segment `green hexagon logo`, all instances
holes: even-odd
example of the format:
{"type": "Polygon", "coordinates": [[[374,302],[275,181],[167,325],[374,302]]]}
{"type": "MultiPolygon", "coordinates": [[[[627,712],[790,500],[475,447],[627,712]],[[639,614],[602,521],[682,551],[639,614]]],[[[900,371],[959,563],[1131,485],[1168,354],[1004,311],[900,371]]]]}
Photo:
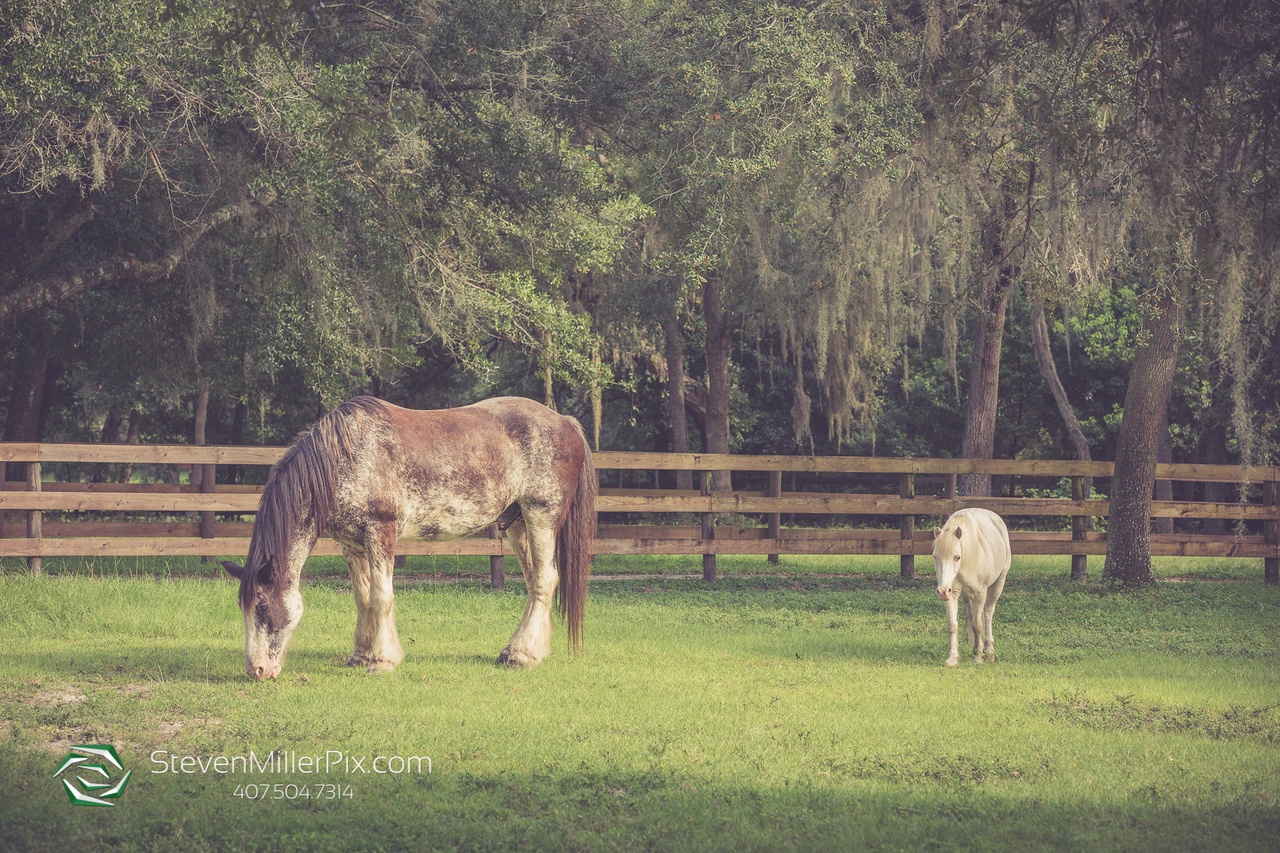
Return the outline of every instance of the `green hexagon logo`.
{"type": "Polygon", "coordinates": [[[109,744],[71,745],[71,750],[52,777],[60,778],[72,805],[102,807],[114,807],[123,793],[133,771],[124,772],[116,781],[114,777],[124,769],[115,748],[109,744]]]}

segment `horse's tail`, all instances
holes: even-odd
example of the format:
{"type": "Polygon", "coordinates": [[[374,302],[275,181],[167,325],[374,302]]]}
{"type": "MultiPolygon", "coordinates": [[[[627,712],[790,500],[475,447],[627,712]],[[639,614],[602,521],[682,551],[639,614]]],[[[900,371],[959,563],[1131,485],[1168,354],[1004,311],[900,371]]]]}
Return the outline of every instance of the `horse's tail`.
{"type": "Polygon", "coordinates": [[[560,582],[558,594],[560,616],[567,621],[570,646],[575,655],[581,650],[583,621],[596,532],[596,514],[595,505],[599,484],[590,447],[579,425],[578,432],[582,435],[584,456],[575,493],[570,500],[557,536],[557,552],[559,560],[560,582]]]}

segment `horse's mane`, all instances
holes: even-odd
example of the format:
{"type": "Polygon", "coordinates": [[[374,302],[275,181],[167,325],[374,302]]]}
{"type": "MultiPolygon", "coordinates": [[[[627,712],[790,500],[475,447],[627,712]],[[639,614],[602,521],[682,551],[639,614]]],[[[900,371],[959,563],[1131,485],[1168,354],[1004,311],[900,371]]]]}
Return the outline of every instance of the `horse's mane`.
{"type": "Polygon", "coordinates": [[[380,421],[386,418],[387,411],[382,401],[370,396],[357,396],[343,403],[297,436],[271,470],[261,496],[240,590],[241,603],[246,607],[255,600],[260,570],[270,563],[274,574],[287,570],[289,549],[297,535],[323,533],[336,509],[338,478],[342,462],[350,463],[359,440],[361,416],[371,416],[380,421]]]}

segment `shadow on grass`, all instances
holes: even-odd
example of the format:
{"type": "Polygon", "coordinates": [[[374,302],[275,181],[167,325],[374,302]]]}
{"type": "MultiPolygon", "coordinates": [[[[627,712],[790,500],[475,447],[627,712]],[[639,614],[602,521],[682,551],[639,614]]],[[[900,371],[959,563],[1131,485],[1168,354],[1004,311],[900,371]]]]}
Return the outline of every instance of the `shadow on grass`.
{"type": "MultiPolygon", "coordinates": [[[[713,779],[661,767],[623,771],[572,771],[557,769],[488,772],[438,763],[431,774],[389,776],[329,774],[321,779],[272,775],[250,778],[213,774],[155,776],[141,771],[114,809],[74,809],[49,775],[49,755],[12,752],[0,756],[0,773],[10,791],[0,802],[0,824],[6,828],[0,847],[18,850],[84,850],[223,849],[279,851],[330,849],[389,850],[785,850],[930,849],[966,850],[1071,849],[1189,850],[1198,849],[1273,850],[1280,819],[1276,803],[1252,797],[1242,786],[1222,791],[1210,801],[1171,801],[1158,790],[1132,790],[1109,799],[1078,796],[1058,801],[1034,797],[1020,786],[948,779],[905,785],[870,779],[844,779],[797,786],[744,779],[713,779]],[[314,783],[318,781],[350,787],[349,798],[247,800],[234,794],[239,783],[314,783]]],[[[123,759],[145,769],[145,758],[124,754],[123,759]]]]}
{"type": "MultiPolygon", "coordinates": [[[[37,670],[42,678],[110,681],[135,680],[175,682],[226,683],[254,684],[244,670],[244,656],[242,650],[167,644],[161,648],[130,646],[113,649],[46,650],[18,653],[0,652],[0,668],[9,672],[37,670]]],[[[363,669],[345,668],[346,656],[320,650],[298,650],[289,654],[279,682],[315,671],[364,673],[363,669]]]]}

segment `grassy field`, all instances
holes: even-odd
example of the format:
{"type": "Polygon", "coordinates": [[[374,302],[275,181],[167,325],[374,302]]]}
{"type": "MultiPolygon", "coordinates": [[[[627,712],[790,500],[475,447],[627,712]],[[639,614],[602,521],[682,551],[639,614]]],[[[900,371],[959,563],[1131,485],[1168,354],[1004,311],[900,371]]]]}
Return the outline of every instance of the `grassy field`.
{"type": "Polygon", "coordinates": [[[600,560],[592,589],[584,657],[570,658],[561,633],[547,662],[530,672],[492,665],[523,610],[523,589],[513,576],[505,593],[486,588],[487,561],[411,559],[398,598],[400,633],[409,654],[397,672],[382,677],[346,669],[355,613],[336,561],[312,560],[306,613],[281,679],[258,685],[243,676],[243,631],[232,582],[190,561],[48,561],[49,576],[28,579],[17,560],[0,566],[0,849],[150,850],[475,849],[594,850],[978,849],[1275,850],[1280,832],[1280,590],[1265,585],[1254,561],[1164,561],[1160,587],[1132,594],[1066,580],[1067,560],[1016,560],[996,617],[997,663],[946,669],[943,609],[928,580],[898,581],[896,559],[785,560],[769,574],[763,559],[723,560],[717,585],[677,575],[700,571],[697,558],[600,560]],[[71,807],[53,774],[72,744],[113,743],[133,777],[115,809],[71,807]],[[215,772],[209,759],[273,755],[280,761],[339,752],[346,763],[321,772],[215,772]],[[414,756],[430,758],[430,772],[347,772],[351,759],[388,768],[414,756]],[[171,770],[185,757],[193,772],[171,770]]]}

